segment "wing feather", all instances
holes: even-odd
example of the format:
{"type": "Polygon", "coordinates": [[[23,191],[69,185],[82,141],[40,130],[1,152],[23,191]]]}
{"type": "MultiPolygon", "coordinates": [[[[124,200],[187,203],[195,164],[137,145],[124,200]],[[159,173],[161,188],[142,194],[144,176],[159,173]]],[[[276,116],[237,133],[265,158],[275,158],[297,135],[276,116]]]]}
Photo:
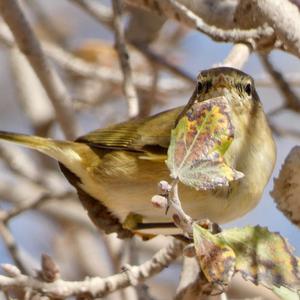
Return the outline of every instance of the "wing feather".
{"type": "Polygon", "coordinates": [[[170,140],[171,129],[175,126],[175,121],[180,112],[182,111],[183,107],[179,107],[174,109],[160,113],[156,115],[139,120],[131,120],[129,121],[93,131],[77,139],[76,141],[88,144],[94,147],[108,149],[120,149],[131,151],[138,151],[143,152],[147,151],[154,152],[166,153],[170,140]]]}

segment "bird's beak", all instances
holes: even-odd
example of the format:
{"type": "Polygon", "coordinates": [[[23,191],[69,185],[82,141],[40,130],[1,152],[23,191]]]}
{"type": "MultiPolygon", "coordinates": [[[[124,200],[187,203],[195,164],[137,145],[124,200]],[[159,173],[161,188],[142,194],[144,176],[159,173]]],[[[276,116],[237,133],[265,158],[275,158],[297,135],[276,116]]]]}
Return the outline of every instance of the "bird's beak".
{"type": "Polygon", "coordinates": [[[214,86],[217,88],[227,88],[228,82],[227,84],[226,77],[225,78],[224,74],[220,74],[215,80],[214,86]]]}

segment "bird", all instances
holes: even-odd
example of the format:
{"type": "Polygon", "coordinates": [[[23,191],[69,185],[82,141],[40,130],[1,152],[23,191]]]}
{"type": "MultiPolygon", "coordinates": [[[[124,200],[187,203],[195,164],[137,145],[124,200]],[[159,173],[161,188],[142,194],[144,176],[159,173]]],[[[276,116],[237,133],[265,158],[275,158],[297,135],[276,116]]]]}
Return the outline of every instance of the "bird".
{"type": "Polygon", "coordinates": [[[169,216],[153,206],[150,200],[156,193],[158,181],[170,179],[170,172],[166,164],[167,154],[172,129],[193,104],[214,98],[224,96],[229,105],[231,118],[234,129],[234,139],[224,155],[226,164],[244,174],[243,178],[233,181],[226,187],[219,187],[209,190],[197,190],[192,187],[179,183],[179,193],[184,211],[195,220],[207,219],[218,224],[223,224],[241,217],[254,208],[260,200],[265,187],[272,173],[276,158],[276,148],[272,134],[252,77],[240,70],[228,67],[218,67],[201,71],[198,75],[193,93],[186,105],[171,109],[152,116],[133,119],[93,131],[72,141],[67,141],[22,134],[0,131],[0,140],[10,141],[46,154],[59,162],[59,167],[66,178],[76,189],[80,200],[94,224],[108,234],[114,232],[121,238],[128,238],[134,235],[147,239],[160,234],[177,236],[183,233],[174,224],[169,216]]]}

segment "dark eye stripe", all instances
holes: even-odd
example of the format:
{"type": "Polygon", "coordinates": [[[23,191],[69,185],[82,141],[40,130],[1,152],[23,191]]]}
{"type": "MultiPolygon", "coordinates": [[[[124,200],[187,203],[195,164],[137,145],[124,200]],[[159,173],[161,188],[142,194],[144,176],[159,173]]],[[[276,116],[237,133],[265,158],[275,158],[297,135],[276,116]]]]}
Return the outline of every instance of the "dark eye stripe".
{"type": "Polygon", "coordinates": [[[206,93],[207,92],[211,89],[212,85],[212,81],[210,80],[208,80],[205,85],[206,89],[206,93]]]}

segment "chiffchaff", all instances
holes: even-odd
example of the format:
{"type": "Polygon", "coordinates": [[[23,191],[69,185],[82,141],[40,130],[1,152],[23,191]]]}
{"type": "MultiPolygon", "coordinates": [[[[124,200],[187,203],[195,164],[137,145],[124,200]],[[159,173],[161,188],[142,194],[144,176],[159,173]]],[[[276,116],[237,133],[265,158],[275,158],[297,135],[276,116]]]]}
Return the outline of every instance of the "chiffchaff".
{"type": "Polygon", "coordinates": [[[0,132],[0,139],[12,141],[37,150],[59,161],[62,172],[78,192],[79,197],[95,224],[107,232],[117,232],[121,238],[137,233],[145,237],[155,234],[178,234],[178,230],[170,221],[170,217],[153,207],[150,200],[156,192],[158,181],[170,179],[170,173],[165,162],[170,139],[170,134],[178,118],[194,103],[223,95],[227,100],[231,109],[232,122],[235,129],[235,137],[224,157],[227,164],[245,175],[242,179],[230,183],[229,187],[220,187],[213,190],[199,190],[180,184],[179,191],[184,211],[194,219],[207,218],[214,222],[224,223],[240,217],[256,206],[269,179],[273,169],[276,153],[274,141],[252,78],[246,74],[233,68],[221,67],[203,71],[199,74],[195,90],[188,104],[153,116],[129,121],[94,131],[71,142],[4,132],[0,132]]]}

